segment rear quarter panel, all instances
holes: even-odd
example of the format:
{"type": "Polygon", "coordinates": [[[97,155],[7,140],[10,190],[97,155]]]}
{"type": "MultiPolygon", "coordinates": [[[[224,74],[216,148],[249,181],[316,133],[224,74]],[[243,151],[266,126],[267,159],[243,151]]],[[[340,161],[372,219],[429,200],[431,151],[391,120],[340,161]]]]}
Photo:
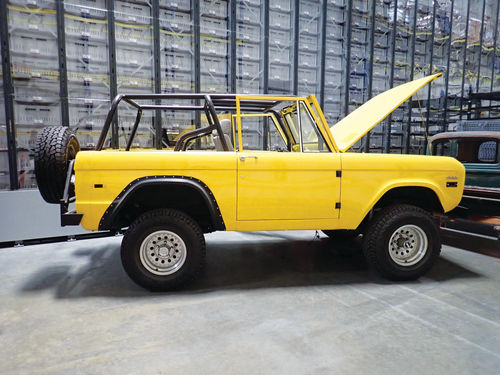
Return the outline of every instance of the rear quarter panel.
{"type": "Polygon", "coordinates": [[[196,151],[190,152],[146,151],[130,152],[106,150],[104,151],[84,151],[77,154],[75,166],[75,175],[76,211],[83,214],[81,225],[87,230],[97,230],[102,216],[107,208],[117,196],[129,183],[140,177],[153,176],[184,176],[197,178],[206,184],[210,189],[215,197],[225,197],[217,200],[223,219],[233,223],[236,213],[236,152],[212,152],[196,151]],[[102,184],[103,188],[95,188],[94,184],[102,184]]]}

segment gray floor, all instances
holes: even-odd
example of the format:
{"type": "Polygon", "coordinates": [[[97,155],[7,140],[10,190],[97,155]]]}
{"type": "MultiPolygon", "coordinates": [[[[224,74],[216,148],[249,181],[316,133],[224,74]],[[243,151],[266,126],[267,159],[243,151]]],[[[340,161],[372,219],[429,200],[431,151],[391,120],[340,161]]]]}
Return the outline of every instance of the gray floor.
{"type": "MultiPolygon", "coordinates": [[[[416,282],[393,284],[372,275],[366,268],[357,243],[339,244],[325,238],[315,239],[313,231],[301,232],[218,233],[207,236],[208,262],[205,275],[188,289],[178,293],[152,294],[134,285],[123,272],[119,259],[120,238],[92,240],[4,249],[0,249],[0,374],[365,374],[497,374],[500,367],[500,259],[451,247],[446,245],[437,264],[427,276],[416,282]]],[[[489,248],[498,254],[498,243],[469,240],[468,244],[454,235],[448,235],[448,243],[473,248],[489,248]]]]}

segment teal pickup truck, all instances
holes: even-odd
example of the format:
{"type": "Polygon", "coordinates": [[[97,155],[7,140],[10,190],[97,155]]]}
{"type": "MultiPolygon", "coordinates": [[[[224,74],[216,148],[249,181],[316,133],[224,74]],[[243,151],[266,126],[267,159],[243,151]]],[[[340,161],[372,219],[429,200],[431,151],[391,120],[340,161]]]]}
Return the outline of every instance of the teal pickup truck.
{"type": "Polygon", "coordinates": [[[463,197],[461,203],[449,216],[460,219],[465,219],[483,225],[485,230],[480,233],[500,238],[500,131],[465,131],[463,132],[446,132],[435,135],[429,141],[429,150],[432,155],[451,156],[463,163],[466,169],[466,177],[463,197]]]}

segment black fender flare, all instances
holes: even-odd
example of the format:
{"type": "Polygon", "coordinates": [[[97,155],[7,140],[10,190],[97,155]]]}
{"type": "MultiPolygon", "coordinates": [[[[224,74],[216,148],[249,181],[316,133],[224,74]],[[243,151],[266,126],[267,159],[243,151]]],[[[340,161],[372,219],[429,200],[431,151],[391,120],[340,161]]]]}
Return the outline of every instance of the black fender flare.
{"type": "Polygon", "coordinates": [[[206,184],[196,178],[183,176],[148,176],[139,178],[128,184],[109,206],[101,218],[99,225],[99,230],[117,229],[113,226],[121,209],[137,191],[146,186],[155,186],[182,185],[191,188],[200,193],[208,208],[214,230],[225,230],[225,225],[217,202],[213,194],[206,184]]]}

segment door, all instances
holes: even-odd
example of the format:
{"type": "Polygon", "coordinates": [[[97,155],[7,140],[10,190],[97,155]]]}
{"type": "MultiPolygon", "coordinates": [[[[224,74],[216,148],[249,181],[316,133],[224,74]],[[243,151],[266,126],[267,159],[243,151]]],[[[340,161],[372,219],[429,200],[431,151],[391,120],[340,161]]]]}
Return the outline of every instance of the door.
{"type": "Polygon", "coordinates": [[[237,220],[296,220],[319,219],[338,219],[340,210],[335,206],[340,200],[340,179],[336,172],[341,170],[341,155],[337,153],[268,152],[264,151],[244,151],[239,153],[238,160],[238,191],[237,220]]]}
{"type": "MultiPolygon", "coordinates": [[[[263,148],[248,149],[251,142],[244,142],[238,155],[237,221],[252,220],[256,221],[269,220],[299,220],[322,219],[339,219],[339,210],[337,205],[340,201],[340,182],[341,158],[340,154],[331,152],[324,140],[306,104],[299,100],[282,111],[284,123],[291,134],[291,139],[287,141],[280,130],[277,122],[273,121],[267,129],[271,130],[274,126],[278,131],[265,137],[267,131],[244,133],[250,132],[251,126],[245,124],[250,118],[241,117],[242,140],[261,135],[266,139],[271,140],[272,148],[261,142],[253,142],[254,145],[264,144],[263,148]],[[298,140],[300,142],[286,145],[285,142],[294,142],[298,140]],[[283,144],[279,145],[280,137],[283,144]]],[[[253,129],[262,129],[254,126],[253,129]]]]}

